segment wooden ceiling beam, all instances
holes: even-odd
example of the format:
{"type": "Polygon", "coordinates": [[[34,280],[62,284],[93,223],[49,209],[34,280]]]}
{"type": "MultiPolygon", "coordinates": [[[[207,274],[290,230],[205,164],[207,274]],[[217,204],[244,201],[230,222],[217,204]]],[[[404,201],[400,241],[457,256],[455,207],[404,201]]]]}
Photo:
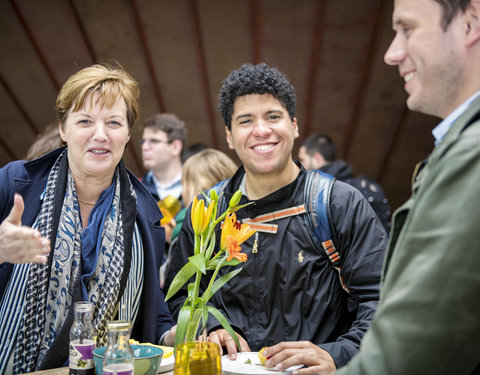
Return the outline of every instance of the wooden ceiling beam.
{"type": "Polygon", "coordinates": [[[93,64],[98,62],[98,60],[91,42],[79,12],[75,4],[74,0],[69,0],[68,3],[78,28],[82,37],[82,41],[83,41],[88,52],[90,58],[93,64]]]}
{"type": "Polygon", "coordinates": [[[358,123],[360,122],[361,114],[364,104],[373,64],[375,63],[375,57],[379,44],[383,22],[387,19],[386,14],[388,2],[384,0],[380,0],[379,6],[375,15],[375,21],[367,51],[367,57],[364,67],[360,73],[360,83],[358,87],[357,93],[354,99],[354,104],[351,118],[346,130],[346,135],[343,150],[343,158],[347,161],[349,160],[352,144],[358,128],[358,123]]]}
{"type": "Polygon", "coordinates": [[[156,72],[151,50],[149,46],[143,22],[141,18],[139,9],[136,0],[130,0],[131,8],[133,10],[133,14],[136,27],[139,35],[147,66],[148,71],[151,78],[151,82],[153,86],[159,108],[161,112],[167,112],[167,110],[163,97],[156,72]]]}
{"type": "Polygon", "coordinates": [[[61,86],[54,72],[54,70],[51,66],[46,57],[46,55],[43,51],[29,26],[26,21],[17,5],[14,0],[9,0],[21,24],[36,52],[44,67],[48,74],[48,75],[57,91],[58,92],[61,86]]]}
{"type": "Polygon", "coordinates": [[[392,156],[398,145],[400,135],[405,126],[409,111],[406,105],[405,105],[397,122],[395,125],[394,130],[391,137],[384,150],[383,156],[376,176],[376,180],[381,184],[388,168],[390,164],[392,156]]]}
{"type": "MultiPolygon", "coordinates": [[[[27,123],[30,127],[36,136],[39,133],[38,128],[35,124],[11,89],[0,73],[0,82],[4,89],[7,93],[25,119],[27,123]]],[[[10,148],[8,140],[6,142],[0,134],[0,145],[5,151],[12,160],[17,160],[20,158],[15,153],[12,148],[10,148]]]]}
{"type": "Polygon", "coordinates": [[[218,148],[219,146],[218,138],[216,130],[216,124],[214,108],[211,93],[209,77],[203,42],[203,39],[198,10],[197,1],[195,0],[188,0],[187,2],[188,6],[192,35],[198,68],[200,73],[201,82],[205,108],[207,115],[210,131],[212,144],[214,148],[218,148]]]}
{"type": "MultiPolygon", "coordinates": [[[[163,97],[156,72],[152,53],[149,45],[142,18],[141,17],[139,8],[136,0],[130,0],[130,8],[132,11],[135,26],[139,37],[147,67],[147,70],[150,77],[150,81],[153,87],[159,111],[165,113],[167,110],[163,97]]],[[[138,171],[144,171],[143,161],[130,141],[127,145],[127,150],[131,155],[138,171]]]]}
{"type": "Polygon", "coordinates": [[[26,110],[19,99],[17,97],[2,75],[0,73],[0,82],[2,86],[25,120],[26,123],[30,128],[36,137],[40,132],[39,127],[35,123],[26,110]]]}
{"type": "Polygon", "coordinates": [[[311,40],[310,59],[309,57],[306,81],[305,106],[303,126],[304,130],[302,137],[302,140],[312,133],[314,109],[316,100],[316,84],[318,75],[318,71],[322,54],[322,48],[323,32],[325,25],[325,7],[324,0],[317,0],[316,3],[313,15],[314,19],[311,40]]]}
{"type": "Polygon", "coordinates": [[[257,64],[262,61],[261,38],[261,33],[263,21],[260,5],[258,0],[250,0],[249,3],[250,18],[250,22],[251,28],[250,37],[252,52],[252,58],[253,64],[257,64]]]}
{"type": "Polygon", "coordinates": [[[0,145],[5,151],[12,161],[22,159],[22,158],[17,157],[13,151],[8,145],[8,143],[4,141],[2,137],[0,135],[0,145]]]}

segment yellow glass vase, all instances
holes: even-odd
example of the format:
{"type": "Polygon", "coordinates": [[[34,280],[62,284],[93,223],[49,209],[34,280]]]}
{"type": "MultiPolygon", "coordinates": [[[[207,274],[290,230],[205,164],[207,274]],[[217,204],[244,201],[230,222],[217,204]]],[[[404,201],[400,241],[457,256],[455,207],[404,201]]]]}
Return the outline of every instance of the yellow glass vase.
{"type": "Polygon", "coordinates": [[[175,352],[175,358],[174,375],[222,375],[220,349],[216,343],[208,342],[186,342],[178,345],[175,352]]]}

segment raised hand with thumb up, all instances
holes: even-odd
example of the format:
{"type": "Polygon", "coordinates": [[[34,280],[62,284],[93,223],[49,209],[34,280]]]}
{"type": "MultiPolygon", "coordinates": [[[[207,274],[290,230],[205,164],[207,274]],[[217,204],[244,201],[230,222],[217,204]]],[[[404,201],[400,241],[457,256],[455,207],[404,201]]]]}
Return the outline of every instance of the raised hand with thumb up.
{"type": "Polygon", "coordinates": [[[50,251],[50,241],[46,238],[42,237],[39,231],[26,226],[22,226],[21,219],[24,209],[24,203],[23,199],[19,194],[15,194],[13,207],[8,216],[0,225],[0,264],[6,262],[15,264],[26,263],[45,263],[47,260],[47,256],[50,251]]]}

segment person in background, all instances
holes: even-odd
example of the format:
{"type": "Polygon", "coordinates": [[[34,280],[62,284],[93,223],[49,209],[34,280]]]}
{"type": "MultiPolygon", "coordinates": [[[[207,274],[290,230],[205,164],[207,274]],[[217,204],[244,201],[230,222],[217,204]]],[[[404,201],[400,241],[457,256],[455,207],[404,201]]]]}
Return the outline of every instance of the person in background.
{"type": "Polygon", "coordinates": [[[59,126],[55,123],[49,123],[42,133],[38,134],[34,142],[28,150],[26,155],[25,160],[32,160],[37,158],[57,148],[61,145],[62,141],[60,135],[59,126]]]}
{"type": "Polygon", "coordinates": [[[298,159],[306,169],[318,169],[333,176],[341,181],[345,182],[355,187],[366,197],[388,233],[391,226],[391,211],[386,198],[380,185],[374,180],[369,177],[365,176],[354,177],[350,165],[344,161],[336,158],[336,150],[334,142],[328,135],[319,133],[311,135],[304,140],[298,151],[298,159]]]}
{"type": "Polygon", "coordinates": [[[185,162],[188,158],[205,149],[209,147],[208,146],[202,143],[198,142],[191,145],[185,148],[182,155],[182,163],[186,163],[185,162]]]}
{"type": "MultiPolygon", "coordinates": [[[[246,64],[226,77],[221,90],[219,108],[225,123],[226,137],[230,149],[234,150],[243,164],[223,187],[223,193],[227,202],[239,188],[242,192],[240,204],[252,203],[236,212],[237,220],[254,219],[264,215],[271,219],[241,246],[249,260],[242,265],[242,271],[215,293],[211,301],[230,321],[239,338],[242,351],[259,350],[264,346],[287,340],[307,340],[322,353],[325,368],[332,370],[347,363],[357,351],[362,337],[375,313],[384,250],[387,244],[387,235],[381,223],[362,194],[348,184],[334,180],[329,198],[337,249],[341,256],[341,273],[337,270],[306,224],[306,212],[299,208],[305,205],[304,195],[307,172],[298,161],[292,159],[293,142],[299,135],[295,109],[295,90],[284,74],[265,64],[254,65],[246,64]]],[[[165,290],[193,252],[191,221],[185,221],[175,244],[166,280],[165,290]]],[[[210,340],[227,349],[231,359],[235,359],[237,351],[233,338],[213,319],[207,321],[210,340]]],[[[185,302],[186,288],[179,291],[168,303],[175,316],[185,302]]]]}
{"type": "MultiPolygon", "coordinates": [[[[394,38],[385,55],[386,64],[397,66],[408,96],[406,105],[412,110],[444,119],[432,131],[436,144],[429,157],[418,165],[414,174],[411,198],[394,213],[391,237],[385,259],[380,303],[371,326],[364,337],[359,352],[346,367],[338,371],[339,375],[387,374],[391,375],[420,374],[451,375],[480,374],[480,243],[478,239],[480,216],[478,205],[480,198],[480,72],[480,0],[395,0],[393,15],[394,38]]],[[[272,348],[267,354],[291,359],[283,361],[286,366],[304,361],[301,357],[310,356],[299,347],[288,352],[272,348]]]]}
{"type": "MultiPolygon", "coordinates": [[[[200,191],[205,191],[217,183],[231,177],[235,172],[237,168],[236,164],[224,153],[218,150],[210,148],[206,148],[189,157],[183,165],[182,173],[183,198],[187,207],[191,204],[195,195],[200,194],[200,191]]],[[[178,237],[188,208],[184,208],[175,217],[176,225],[172,233],[172,242],[178,237]]],[[[172,256],[172,252],[170,252],[167,259],[161,268],[160,280],[162,288],[164,284],[164,277],[172,256]]]]}
{"type": "MultiPolygon", "coordinates": [[[[184,122],[174,115],[165,113],[166,114],[156,114],[148,118],[144,122],[144,128],[141,142],[142,158],[144,166],[148,171],[141,179],[142,182],[150,192],[159,205],[162,206],[162,201],[166,199],[164,203],[168,206],[182,206],[182,193],[183,189],[181,184],[182,158],[183,149],[186,142],[187,130],[184,122]]],[[[174,217],[164,210],[165,219],[161,222],[166,234],[167,252],[171,239],[172,232],[176,224],[174,217]],[[170,221],[167,217],[171,217],[170,221]]]]}
{"type": "Polygon", "coordinates": [[[68,358],[70,328],[73,320],[73,304],[78,301],[90,301],[94,303],[93,323],[96,330],[98,347],[106,343],[106,322],[117,319],[133,322],[132,337],[142,341],[170,345],[174,343],[175,325],[159,285],[158,273],[164,245],[164,234],[159,224],[161,213],[151,195],[132,173],[125,168],[122,157],[138,114],[139,84],[120,67],[93,65],[72,75],[62,87],[56,100],[56,115],[61,138],[66,145],[32,161],[15,161],[0,169],[0,297],[0,373],[22,373],[64,366],[68,358]]]}
{"type": "Polygon", "coordinates": [[[144,122],[144,126],[141,145],[143,165],[148,171],[142,178],[142,182],[158,202],[169,195],[181,200],[182,190],[181,180],[182,164],[182,152],[186,142],[187,130],[184,123],[176,115],[166,113],[164,114],[156,114],[148,118],[144,122]]]}

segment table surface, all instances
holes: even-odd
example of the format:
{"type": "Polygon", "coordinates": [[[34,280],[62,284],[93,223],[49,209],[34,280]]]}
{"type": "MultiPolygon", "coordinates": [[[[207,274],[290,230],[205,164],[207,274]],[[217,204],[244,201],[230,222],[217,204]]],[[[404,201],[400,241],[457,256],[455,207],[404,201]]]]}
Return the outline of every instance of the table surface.
{"type": "MultiPolygon", "coordinates": [[[[68,372],[68,367],[62,367],[64,368],[59,368],[41,371],[35,372],[32,374],[43,375],[68,375],[69,371],[68,372]]],[[[173,371],[169,371],[167,372],[161,373],[161,375],[173,375],[173,371]]]]}

